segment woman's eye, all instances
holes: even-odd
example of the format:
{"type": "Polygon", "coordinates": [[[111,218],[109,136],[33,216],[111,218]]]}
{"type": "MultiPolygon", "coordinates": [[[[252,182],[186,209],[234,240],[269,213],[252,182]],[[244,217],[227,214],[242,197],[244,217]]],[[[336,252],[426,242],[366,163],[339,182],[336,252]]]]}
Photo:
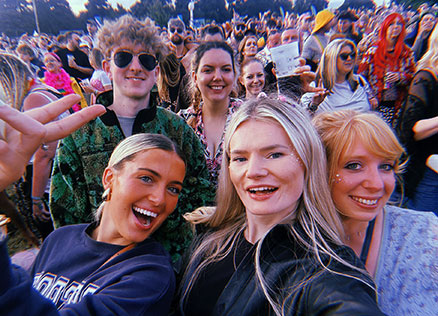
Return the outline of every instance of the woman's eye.
{"type": "Polygon", "coordinates": [[[169,186],[168,191],[172,193],[170,194],[179,195],[181,191],[181,189],[177,187],[170,187],[169,186]]]}
{"type": "Polygon", "coordinates": [[[233,162],[243,162],[247,160],[243,157],[232,157],[231,160],[233,162]]]}
{"type": "Polygon", "coordinates": [[[388,163],[380,165],[380,169],[386,171],[390,171],[394,170],[394,166],[392,164],[388,163]]]}
{"type": "Polygon", "coordinates": [[[351,170],[356,170],[360,169],[361,165],[362,164],[355,162],[351,162],[353,163],[347,163],[344,168],[351,170]]]}
{"type": "Polygon", "coordinates": [[[272,153],[268,155],[268,158],[275,159],[279,158],[283,156],[283,153],[277,152],[276,153],[272,153]]]}
{"type": "Polygon", "coordinates": [[[226,67],[227,68],[223,68],[222,71],[227,73],[232,71],[232,68],[226,67]]]}
{"type": "Polygon", "coordinates": [[[146,183],[150,183],[152,182],[152,178],[148,176],[144,176],[140,177],[141,180],[146,183]]]}
{"type": "Polygon", "coordinates": [[[251,75],[247,76],[248,81],[249,80],[252,80],[254,76],[252,75],[251,75]]]}

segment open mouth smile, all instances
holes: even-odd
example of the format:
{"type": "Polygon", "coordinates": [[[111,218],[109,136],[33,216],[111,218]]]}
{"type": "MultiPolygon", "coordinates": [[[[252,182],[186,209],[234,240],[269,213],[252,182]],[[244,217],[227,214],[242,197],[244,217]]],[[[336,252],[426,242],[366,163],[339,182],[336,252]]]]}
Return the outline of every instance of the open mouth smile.
{"type": "Polygon", "coordinates": [[[146,228],[148,228],[153,220],[154,219],[158,216],[158,214],[154,212],[144,209],[134,206],[132,208],[134,212],[134,214],[140,223],[146,228]]]}
{"type": "Polygon", "coordinates": [[[278,187],[270,187],[267,186],[263,187],[258,187],[248,188],[250,189],[246,190],[252,194],[261,195],[267,194],[270,194],[278,190],[278,187]]]}
{"type": "Polygon", "coordinates": [[[350,196],[353,200],[359,203],[369,206],[373,206],[377,204],[378,200],[379,199],[366,199],[358,197],[352,196],[350,196]]]}

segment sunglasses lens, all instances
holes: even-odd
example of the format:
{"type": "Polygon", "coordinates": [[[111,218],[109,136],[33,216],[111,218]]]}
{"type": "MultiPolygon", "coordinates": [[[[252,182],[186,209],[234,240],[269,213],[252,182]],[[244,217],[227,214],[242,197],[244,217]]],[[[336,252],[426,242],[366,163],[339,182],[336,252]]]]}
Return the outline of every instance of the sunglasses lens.
{"type": "Polygon", "coordinates": [[[347,54],[348,53],[342,53],[341,55],[340,53],[340,58],[344,61],[345,61],[349,58],[347,57],[351,57],[351,59],[355,59],[356,55],[355,53],[351,53],[347,54]]]}
{"type": "Polygon", "coordinates": [[[149,71],[151,71],[157,66],[157,62],[155,57],[151,55],[147,54],[140,54],[138,58],[139,58],[140,62],[145,69],[149,71]]]}
{"type": "Polygon", "coordinates": [[[131,53],[122,51],[121,52],[117,52],[114,56],[114,63],[115,63],[117,67],[122,68],[126,67],[132,60],[133,56],[131,53]]]}

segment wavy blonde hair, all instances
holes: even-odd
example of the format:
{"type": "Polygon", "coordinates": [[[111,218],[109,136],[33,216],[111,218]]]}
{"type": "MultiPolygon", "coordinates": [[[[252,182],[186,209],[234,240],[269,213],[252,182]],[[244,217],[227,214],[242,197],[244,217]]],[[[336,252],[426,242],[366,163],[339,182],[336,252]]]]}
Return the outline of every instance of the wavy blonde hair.
{"type": "Polygon", "coordinates": [[[0,53],[0,89],[3,91],[0,94],[5,100],[1,100],[5,103],[10,105],[14,108],[18,110],[22,109],[23,102],[29,90],[29,86],[30,82],[33,78],[33,74],[25,63],[21,59],[14,55],[6,53],[0,53]]]}
{"type": "Polygon", "coordinates": [[[434,28],[429,38],[428,45],[428,49],[421,59],[418,61],[416,69],[418,71],[424,69],[428,69],[432,70],[435,74],[437,77],[438,75],[438,23],[437,23],[434,28]]]}
{"type": "MultiPolygon", "coordinates": [[[[185,274],[183,284],[189,284],[180,297],[183,304],[195,281],[203,270],[211,263],[222,260],[229,254],[236,242],[238,236],[246,227],[245,207],[239,197],[231,181],[229,169],[230,155],[230,142],[234,133],[243,122],[254,120],[276,122],[284,129],[304,166],[304,185],[303,192],[297,204],[296,216],[287,223],[290,234],[313,256],[323,269],[328,269],[321,258],[322,253],[354,269],[364,272],[341,259],[334,251],[329,244],[341,245],[342,225],[330,195],[327,179],[326,159],[322,144],[307,114],[291,104],[267,98],[248,101],[235,113],[225,133],[224,142],[224,153],[219,180],[219,187],[217,195],[217,207],[215,211],[211,208],[207,210],[201,208],[184,216],[192,224],[204,224],[211,229],[209,233],[205,235],[193,253],[185,274]],[[304,237],[295,229],[293,225],[297,220],[304,229],[304,237]],[[188,275],[187,271],[198,261],[200,262],[192,275],[188,275]]],[[[260,267],[260,252],[265,236],[261,238],[257,245],[255,259],[256,274],[266,298],[277,315],[282,315],[283,303],[271,295],[272,291],[267,284],[260,267]]],[[[295,290],[305,285],[313,276],[296,285],[295,290]]],[[[288,289],[287,296],[292,295],[293,290],[288,289]]]]}

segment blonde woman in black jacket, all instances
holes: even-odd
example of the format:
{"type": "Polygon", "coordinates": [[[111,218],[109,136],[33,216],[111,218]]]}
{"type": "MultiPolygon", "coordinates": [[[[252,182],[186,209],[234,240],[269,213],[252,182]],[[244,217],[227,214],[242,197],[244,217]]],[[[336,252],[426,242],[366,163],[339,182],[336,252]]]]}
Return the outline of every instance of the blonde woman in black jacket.
{"type": "Polygon", "coordinates": [[[186,215],[186,219],[197,225],[198,230],[203,232],[194,244],[181,287],[178,313],[185,315],[382,315],[376,304],[376,296],[374,284],[352,251],[341,243],[342,226],[330,196],[326,172],[326,160],[322,145],[306,114],[295,108],[293,104],[265,98],[249,101],[236,112],[226,131],[224,141],[224,157],[220,173],[217,209],[203,208],[186,215]]]}

